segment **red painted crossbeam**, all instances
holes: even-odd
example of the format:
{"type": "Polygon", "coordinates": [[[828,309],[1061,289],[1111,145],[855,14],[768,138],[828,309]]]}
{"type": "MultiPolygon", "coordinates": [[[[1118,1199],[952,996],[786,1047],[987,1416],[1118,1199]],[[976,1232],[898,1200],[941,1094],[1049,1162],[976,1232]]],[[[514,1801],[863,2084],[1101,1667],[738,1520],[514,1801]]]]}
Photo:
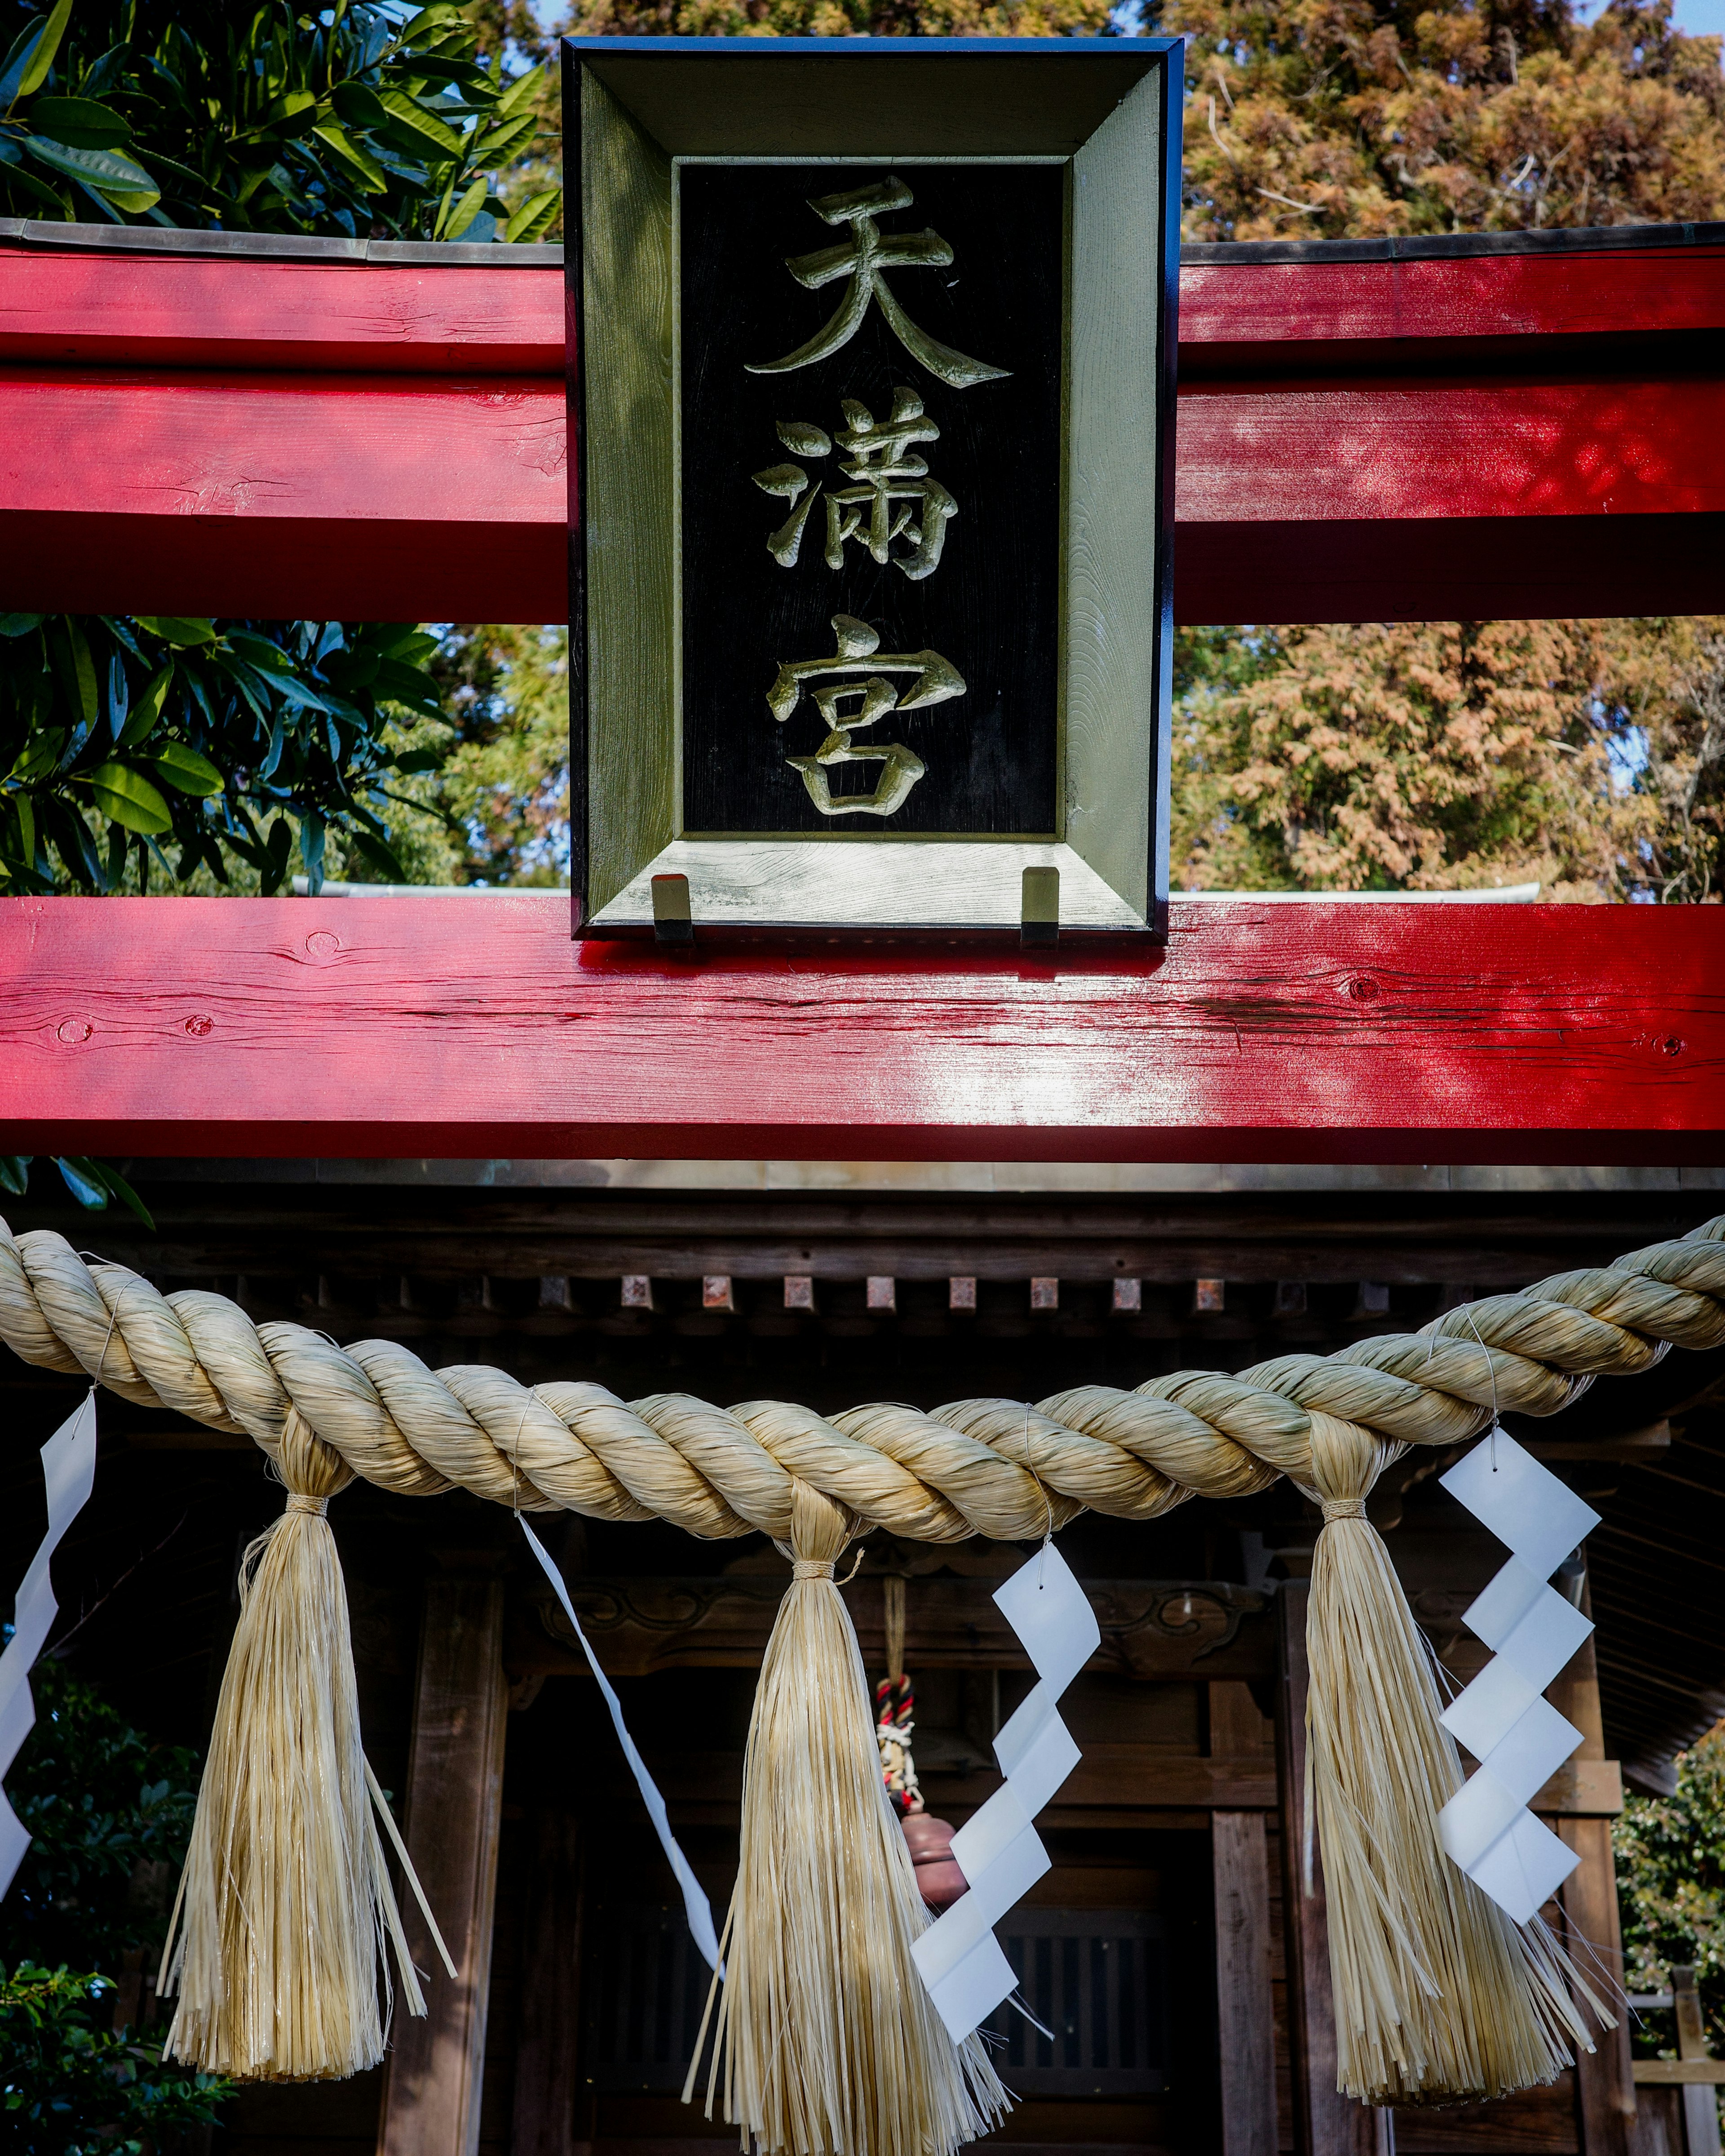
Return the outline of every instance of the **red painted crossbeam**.
{"type": "MultiPolygon", "coordinates": [[[[142,258],[0,247],[0,578],[12,607],[381,618],[554,620],[565,610],[562,275],[547,269],[142,258]]],[[[1396,261],[1199,259],[1183,271],[1176,610],[1187,621],[1269,621],[1712,611],[1725,601],[1725,392],[1709,355],[1725,325],[1725,249],[1672,248],[1396,261]]]]}
{"type": "Polygon", "coordinates": [[[1166,950],[1029,958],[920,951],[661,957],[647,946],[572,946],[563,896],[459,899],[0,901],[0,1087],[13,1149],[118,1154],[201,1154],[420,1156],[1678,1163],[1725,1162],[1725,916],[1718,910],[1175,901],[1166,950]]]}
{"type": "Polygon", "coordinates": [[[1431,359],[1449,364],[1512,360],[1535,337],[1558,364],[1572,355],[1682,358],[1681,341],[1725,327],[1725,245],[1604,249],[1348,260],[1312,249],[1299,260],[1264,260],[1260,248],[1209,246],[1193,250],[1181,274],[1180,321],[1182,377],[1262,369],[1333,368],[1351,361],[1370,367],[1392,356],[1405,365],[1431,359]]]}

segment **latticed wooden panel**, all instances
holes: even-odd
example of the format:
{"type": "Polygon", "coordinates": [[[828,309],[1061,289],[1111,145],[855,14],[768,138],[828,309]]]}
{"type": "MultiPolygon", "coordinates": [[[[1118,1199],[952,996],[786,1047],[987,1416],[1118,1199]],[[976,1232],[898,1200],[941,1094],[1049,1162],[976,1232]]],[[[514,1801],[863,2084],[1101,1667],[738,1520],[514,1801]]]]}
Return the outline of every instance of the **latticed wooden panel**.
{"type": "Polygon", "coordinates": [[[681,1903],[601,1905],[588,1925],[583,1979],[586,2005],[583,2081],[594,2091],[614,2092],[680,2092],[694,2050],[711,1975],[690,1936],[681,1903]]]}
{"type": "Polygon", "coordinates": [[[997,2068],[1009,2087],[1025,2095],[1123,2097],[1160,2092],[1166,2086],[1166,1976],[1162,1919],[1140,1911],[1031,1907],[1012,1912],[997,1929],[1008,1958],[1019,1978],[1019,1994],[1045,2027],[1055,2032],[1051,2041],[1009,2001],[985,2025],[1004,2047],[996,2052],[997,2068]]]}
{"type": "MultiPolygon", "coordinates": [[[[999,1930],[1029,2010],[1054,2035],[1051,2041],[1009,2004],[988,2023],[998,2070],[1010,2089],[1028,2095],[1124,2097],[1158,2093],[1167,2086],[1166,1978],[1162,1921],[1141,1911],[1029,1908],[1013,1912],[999,1930]]],[[[711,1979],[691,1938],[681,1905],[602,1905],[588,1925],[583,1980],[586,2000],[583,2081],[597,2092],[680,2092],[693,2053],[711,1979]]]]}

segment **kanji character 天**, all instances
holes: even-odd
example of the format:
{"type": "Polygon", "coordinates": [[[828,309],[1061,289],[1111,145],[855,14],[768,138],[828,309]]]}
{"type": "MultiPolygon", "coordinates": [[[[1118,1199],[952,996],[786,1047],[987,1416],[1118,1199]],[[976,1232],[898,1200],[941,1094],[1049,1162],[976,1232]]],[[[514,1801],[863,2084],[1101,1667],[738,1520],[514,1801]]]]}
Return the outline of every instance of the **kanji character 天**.
{"type": "Polygon", "coordinates": [[[882,235],[875,222],[876,216],[912,205],[911,190],[896,174],[862,187],[810,199],[809,207],[829,225],[849,224],[852,236],[837,246],[786,259],[796,280],[814,290],[842,276],[850,280],[845,296],[828,324],[810,340],[778,361],[747,366],[747,372],[765,374],[790,372],[829,357],[853,338],[874,300],[905,348],[940,379],[956,389],[1008,377],[1010,372],[985,364],[937,341],[910,320],[886,282],[886,269],[947,266],[954,259],[952,247],[930,228],[918,234],[882,235]]]}

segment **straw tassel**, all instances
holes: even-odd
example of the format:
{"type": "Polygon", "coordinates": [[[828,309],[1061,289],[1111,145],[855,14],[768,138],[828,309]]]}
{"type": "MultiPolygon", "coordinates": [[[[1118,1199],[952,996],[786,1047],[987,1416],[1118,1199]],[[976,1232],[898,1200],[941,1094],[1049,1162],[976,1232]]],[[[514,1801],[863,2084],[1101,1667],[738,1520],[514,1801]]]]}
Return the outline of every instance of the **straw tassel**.
{"type": "Polygon", "coordinates": [[[1571,2061],[1570,2046],[1594,2048],[1573,1993],[1580,1994],[1608,2027],[1613,2021],[1545,1925],[1517,1926],[1450,1861],[1441,1846],[1436,1814],[1463,1780],[1456,1745],[1438,1720],[1441,1707],[1429,1656],[1378,1533],[1365,1517],[1364,1500],[1382,1468],[1404,1450],[1347,1421],[1312,1414],[1313,1495],[1326,1518],[1315,1553],[1308,1614],[1307,1832],[1314,1822],[1323,1859],[1341,2092],[1369,2104],[1404,2106],[1487,2098],[1550,2081],[1571,2061]]]}
{"type": "MultiPolygon", "coordinates": [[[[710,2118],[722,2065],[724,2114],[762,2156],[944,2156],[989,2128],[1010,2107],[977,2035],[956,2047],[939,2021],[909,1952],[928,1921],[901,1830],[884,1789],[866,1681],[853,1626],[834,1580],[835,1562],[858,1526],[853,1516],[798,1479],[793,1486],[792,1578],[764,1657],[746,1755],[739,1876],[727,1922],[715,2049],[706,2089],[710,2118]]],[[[699,2052],[684,2092],[688,2101],[698,2073],[699,2052]]]]}
{"type": "Polygon", "coordinates": [[[240,1571],[241,1613],[223,1682],[190,1844],[164,1959],[162,1989],[181,1994],[166,2045],[170,2056],[240,2080],[341,2078],[377,2065],[384,2051],[388,2000],[379,2005],[378,1960],[386,1935],[393,1946],[408,2010],[423,2015],[426,2005],[406,1945],[372,1807],[383,1804],[362,1753],[346,1594],[325,1504],[352,1479],[351,1470],[290,1409],[277,1455],[289,1494],[285,1512],[245,1552],[240,1571]]]}

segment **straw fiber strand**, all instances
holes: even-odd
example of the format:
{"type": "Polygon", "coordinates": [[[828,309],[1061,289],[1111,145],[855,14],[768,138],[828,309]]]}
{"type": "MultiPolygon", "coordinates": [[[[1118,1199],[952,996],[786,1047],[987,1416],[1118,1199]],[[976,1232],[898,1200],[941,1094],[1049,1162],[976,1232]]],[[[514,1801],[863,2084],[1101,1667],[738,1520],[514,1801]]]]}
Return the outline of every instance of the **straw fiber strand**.
{"type": "Polygon", "coordinates": [[[180,1992],[166,2048],[172,2056],[238,2079],[336,2077],[363,2071],[382,2059],[385,2033],[376,1964],[386,1935],[393,1944],[410,2011],[426,2010],[401,1930],[367,1786],[345,1587],[323,1504],[352,1480],[351,1471],[290,1411],[277,1449],[290,1498],[285,1511],[246,1552],[240,1573],[242,1609],[222,1686],[165,1966],[164,1989],[180,1992]]]}
{"type": "Polygon", "coordinates": [[[793,1483],[789,1550],[794,1570],[763,1660],[746,1753],[738,1881],[730,1912],[706,2112],[722,2082],[724,2115],[763,2156],[947,2156],[1004,2116],[1009,2103],[976,2035],[954,2046],[918,1977],[909,1949],[928,1922],[907,1849],[883,1785],[866,1680],[850,1619],[834,1583],[834,1563],[859,1524],[855,1517],[800,1480],[793,1483]]]}
{"type": "Polygon", "coordinates": [[[1399,2105],[1483,2098],[1550,2081],[1570,2061],[1569,2045],[1593,2046],[1568,1989],[1574,1975],[1553,1939],[1530,1955],[1519,1928],[1441,1852],[1436,1813],[1463,1780],[1455,1745],[1438,1721],[1440,1707],[1429,1661],[1380,1537],[1364,1516],[1363,1502],[1382,1467],[1404,1450],[1348,1422],[1314,1414],[1312,1494],[1327,1521],[1315,1553],[1307,1622],[1310,1800],[1326,1874],[1340,2088],[1365,2102],[1399,2105]]]}

